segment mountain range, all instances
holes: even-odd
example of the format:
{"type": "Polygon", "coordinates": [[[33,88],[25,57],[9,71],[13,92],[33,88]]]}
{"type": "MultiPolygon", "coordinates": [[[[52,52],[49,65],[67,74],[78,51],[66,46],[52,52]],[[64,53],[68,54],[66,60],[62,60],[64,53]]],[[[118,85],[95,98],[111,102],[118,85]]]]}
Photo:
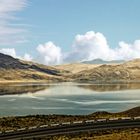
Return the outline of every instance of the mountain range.
{"type": "MultiPolygon", "coordinates": [[[[140,59],[135,59],[127,62],[119,63],[114,63],[104,64],[92,64],[78,63],[68,64],[53,66],[48,66],[32,62],[29,62],[18,59],[16,59],[10,56],[3,54],[0,53],[0,81],[1,83],[6,82],[63,82],[67,81],[68,82],[92,82],[96,83],[117,82],[139,82],[140,80],[140,59]]],[[[101,62],[103,60],[98,60],[98,62],[100,61],[101,62]]]]}
{"type": "Polygon", "coordinates": [[[92,59],[94,60],[86,61],[82,61],[82,63],[89,64],[119,64],[125,62],[124,60],[115,60],[107,61],[100,59],[92,59]]]}
{"type": "Polygon", "coordinates": [[[49,82],[54,81],[65,81],[64,76],[61,75],[63,75],[68,72],[64,70],[61,70],[54,68],[56,67],[46,66],[41,64],[30,62],[24,61],[17,59],[14,58],[10,56],[3,54],[0,53],[0,81],[3,82],[7,81],[8,82],[14,81],[21,82],[28,82],[45,81],[49,82]]]}

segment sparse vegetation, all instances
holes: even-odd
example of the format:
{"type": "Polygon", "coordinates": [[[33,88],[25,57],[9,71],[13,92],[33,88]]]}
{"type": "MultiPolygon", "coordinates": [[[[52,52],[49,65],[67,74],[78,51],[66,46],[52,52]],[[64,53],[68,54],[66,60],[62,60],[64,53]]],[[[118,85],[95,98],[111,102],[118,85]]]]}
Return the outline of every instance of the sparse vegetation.
{"type": "Polygon", "coordinates": [[[27,139],[25,140],[140,140],[140,129],[138,128],[135,128],[131,129],[123,129],[111,130],[97,131],[91,132],[71,134],[58,136],[48,137],[37,138],[27,139]]]}
{"type": "Polygon", "coordinates": [[[140,63],[140,59],[136,59],[122,64],[83,64],[81,63],[69,64],[58,66],[53,66],[53,67],[35,63],[31,62],[22,61],[3,54],[0,54],[0,83],[7,82],[62,82],[67,81],[86,82],[101,83],[105,83],[110,82],[108,83],[119,82],[126,82],[124,83],[131,82],[140,82],[140,66],[139,68],[140,63]],[[9,73],[11,74],[6,74],[9,73]]]}
{"type": "Polygon", "coordinates": [[[90,120],[100,118],[104,118],[127,117],[131,117],[140,116],[140,107],[137,107],[123,112],[117,113],[99,112],[98,112],[88,115],[42,115],[28,116],[6,117],[0,118],[0,131],[10,130],[12,129],[16,130],[16,129],[28,127],[37,126],[53,123],[69,122],[78,121],[90,120]]]}

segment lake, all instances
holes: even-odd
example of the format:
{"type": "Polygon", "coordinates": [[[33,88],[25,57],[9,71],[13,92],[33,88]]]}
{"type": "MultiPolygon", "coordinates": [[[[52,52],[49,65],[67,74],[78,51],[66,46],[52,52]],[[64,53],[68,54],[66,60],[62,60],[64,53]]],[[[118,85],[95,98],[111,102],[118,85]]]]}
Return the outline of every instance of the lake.
{"type": "Polygon", "coordinates": [[[100,84],[96,85],[86,83],[81,84],[77,83],[60,83],[58,84],[18,84],[4,85],[0,85],[0,116],[10,116],[23,115],[46,114],[65,114],[78,115],[89,114],[97,111],[120,112],[140,105],[140,83],[132,84],[103,84],[105,85],[100,84]]]}

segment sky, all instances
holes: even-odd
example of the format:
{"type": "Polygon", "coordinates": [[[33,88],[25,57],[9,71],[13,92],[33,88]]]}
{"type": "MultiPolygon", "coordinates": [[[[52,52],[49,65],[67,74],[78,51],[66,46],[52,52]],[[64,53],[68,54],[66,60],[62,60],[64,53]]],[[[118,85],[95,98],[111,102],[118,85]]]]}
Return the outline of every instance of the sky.
{"type": "Polygon", "coordinates": [[[13,57],[23,59],[29,61],[34,61],[48,65],[58,64],[65,63],[74,62],[78,62],[100,58],[106,60],[128,60],[136,58],[140,58],[140,7],[140,0],[105,0],[0,0],[0,52],[13,56],[13,57]]]}

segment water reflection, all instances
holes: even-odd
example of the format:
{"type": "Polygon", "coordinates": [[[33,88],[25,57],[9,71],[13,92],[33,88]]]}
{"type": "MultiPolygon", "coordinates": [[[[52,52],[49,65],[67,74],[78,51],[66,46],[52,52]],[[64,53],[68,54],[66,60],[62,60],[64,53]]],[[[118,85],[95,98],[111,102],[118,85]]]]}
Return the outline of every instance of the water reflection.
{"type": "Polygon", "coordinates": [[[47,89],[48,90],[50,88],[55,87],[56,90],[57,87],[61,87],[64,86],[63,90],[68,90],[64,87],[70,88],[68,89],[71,90],[71,88],[76,87],[83,88],[88,90],[89,88],[89,90],[103,92],[108,91],[112,91],[129,90],[133,90],[140,89],[140,84],[138,83],[122,84],[103,84],[105,85],[99,84],[90,84],[86,83],[81,84],[77,83],[60,83],[58,84],[10,84],[0,85],[0,95],[8,95],[28,93],[35,93],[39,91],[42,91],[47,89]]]}
{"type": "Polygon", "coordinates": [[[9,85],[5,84],[7,85],[1,85],[0,88],[0,95],[10,95],[17,94],[30,93],[28,92],[33,93],[34,93],[38,91],[45,90],[47,88],[49,88],[49,85],[45,86],[41,85],[34,85],[30,84],[32,85],[27,85],[21,84],[17,85],[13,84],[9,85]]]}
{"type": "Polygon", "coordinates": [[[51,85],[44,84],[38,85],[32,84],[28,85],[24,84],[1,86],[0,87],[0,94],[4,96],[0,96],[0,116],[15,115],[20,115],[43,114],[90,114],[96,111],[101,111],[117,112],[126,110],[140,105],[140,85],[138,84],[111,85],[93,85],[86,83],[87,84],[65,83],[62,83],[58,84],[49,84],[51,85]]]}
{"type": "Polygon", "coordinates": [[[125,90],[129,90],[140,89],[140,83],[131,83],[127,84],[106,84],[102,85],[102,84],[88,85],[78,85],[79,87],[92,90],[95,91],[105,92],[106,91],[114,91],[125,90]]]}

